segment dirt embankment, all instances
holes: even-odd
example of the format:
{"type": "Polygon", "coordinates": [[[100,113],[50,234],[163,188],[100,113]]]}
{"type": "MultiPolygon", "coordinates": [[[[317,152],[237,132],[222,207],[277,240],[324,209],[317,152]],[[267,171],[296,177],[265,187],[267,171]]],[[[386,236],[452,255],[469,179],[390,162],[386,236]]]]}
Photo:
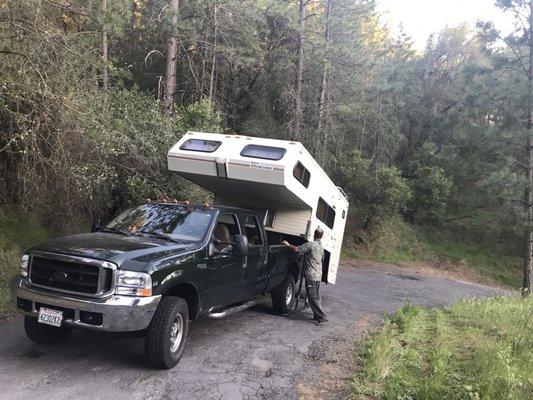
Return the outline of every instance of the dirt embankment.
{"type": "Polygon", "coordinates": [[[363,339],[377,330],[383,317],[375,314],[369,314],[358,321],[343,334],[339,336],[325,338],[311,347],[306,362],[317,365],[316,371],[304,381],[297,384],[298,395],[300,400],[321,400],[344,399],[349,395],[349,379],[357,370],[358,364],[354,354],[363,339]]]}

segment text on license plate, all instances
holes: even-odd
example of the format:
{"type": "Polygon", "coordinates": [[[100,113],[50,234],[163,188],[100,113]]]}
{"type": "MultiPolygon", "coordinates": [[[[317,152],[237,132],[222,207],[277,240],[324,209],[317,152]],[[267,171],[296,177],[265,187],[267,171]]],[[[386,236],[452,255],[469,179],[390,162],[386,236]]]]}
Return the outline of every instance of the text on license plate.
{"type": "Polygon", "coordinates": [[[38,321],[40,323],[60,327],[62,323],[63,317],[63,312],[61,311],[41,307],[39,310],[38,321]]]}

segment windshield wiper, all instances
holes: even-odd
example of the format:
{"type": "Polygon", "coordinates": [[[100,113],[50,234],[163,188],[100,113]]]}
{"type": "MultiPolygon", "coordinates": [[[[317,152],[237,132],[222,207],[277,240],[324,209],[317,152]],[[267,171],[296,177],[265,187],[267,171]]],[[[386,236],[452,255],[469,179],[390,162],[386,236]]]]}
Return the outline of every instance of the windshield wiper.
{"type": "Polygon", "coordinates": [[[132,234],[126,231],[113,227],[104,227],[99,230],[102,232],[108,232],[115,233],[119,233],[126,236],[131,236],[132,234]]]}
{"type": "Polygon", "coordinates": [[[144,234],[148,236],[152,236],[170,241],[177,243],[181,243],[179,240],[175,239],[168,235],[157,232],[150,232],[144,231],[140,230],[142,231],[138,231],[138,233],[144,234]]]}

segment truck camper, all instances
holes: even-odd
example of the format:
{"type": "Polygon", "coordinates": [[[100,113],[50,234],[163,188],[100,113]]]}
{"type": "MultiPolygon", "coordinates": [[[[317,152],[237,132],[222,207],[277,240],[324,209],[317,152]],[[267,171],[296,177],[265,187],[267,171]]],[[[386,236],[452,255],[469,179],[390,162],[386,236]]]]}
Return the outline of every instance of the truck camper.
{"type": "Polygon", "coordinates": [[[279,243],[285,238],[297,244],[311,240],[315,229],[320,226],[324,231],[323,244],[325,252],[322,281],[335,283],[348,205],[344,192],[334,184],[300,143],[229,135],[189,132],[167,153],[169,169],[214,193],[216,204],[192,204],[188,202],[149,202],[128,209],[106,225],[95,225],[92,232],[52,239],[26,250],[20,259],[20,272],[12,282],[12,297],[16,308],[25,315],[24,325],[27,336],[36,343],[57,344],[66,340],[73,328],[120,332],[137,331],[145,334],[145,350],[148,363],[155,368],[169,369],[176,365],[185,351],[190,322],[202,317],[221,318],[260,303],[266,293],[270,295],[274,311],[286,315],[297,307],[302,268],[293,252],[279,243]]]}
{"type": "Polygon", "coordinates": [[[168,168],[190,181],[212,192],[215,197],[215,204],[254,210],[260,212],[270,243],[280,243],[284,238],[296,244],[312,240],[313,232],[318,226],[324,230],[323,240],[324,254],[322,281],[335,284],[348,208],[347,196],[342,189],[336,186],[300,142],[242,136],[195,132],[188,132],[181,139],[168,153],[168,168]]]}

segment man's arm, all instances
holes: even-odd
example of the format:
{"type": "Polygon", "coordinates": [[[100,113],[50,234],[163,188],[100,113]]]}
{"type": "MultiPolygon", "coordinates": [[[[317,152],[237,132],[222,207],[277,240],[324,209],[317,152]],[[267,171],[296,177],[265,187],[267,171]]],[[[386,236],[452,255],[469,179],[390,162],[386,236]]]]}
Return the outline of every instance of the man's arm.
{"type": "Polygon", "coordinates": [[[310,242],[306,242],[303,244],[299,246],[295,246],[291,244],[286,241],[284,241],[281,243],[288,247],[295,252],[300,254],[302,255],[306,254],[311,244],[310,242]]]}
{"type": "Polygon", "coordinates": [[[285,240],[281,242],[283,243],[282,244],[289,248],[293,251],[297,253],[299,252],[299,248],[298,247],[291,244],[285,240]]]}

